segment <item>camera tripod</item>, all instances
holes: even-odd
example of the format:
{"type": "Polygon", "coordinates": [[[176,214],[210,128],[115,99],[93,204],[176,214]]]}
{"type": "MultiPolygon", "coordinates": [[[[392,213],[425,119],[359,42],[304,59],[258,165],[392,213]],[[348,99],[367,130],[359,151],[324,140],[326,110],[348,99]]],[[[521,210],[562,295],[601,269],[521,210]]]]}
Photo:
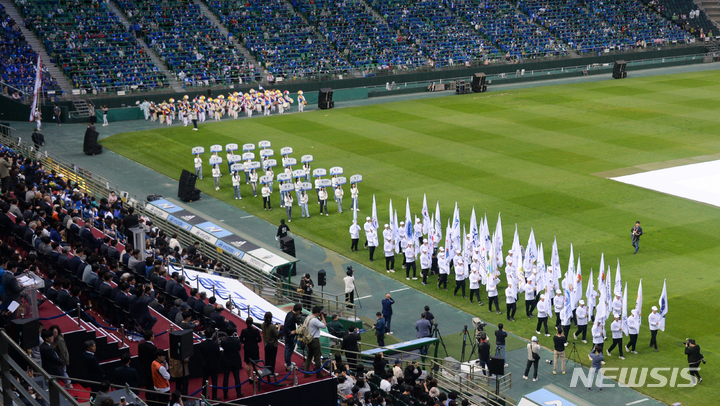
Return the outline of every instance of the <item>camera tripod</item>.
{"type": "Polygon", "coordinates": [[[577,347],[575,342],[572,343],[572,347],[567,357],[567,359],[568,359],[574,362],[578,365],[580,365],[580,359],[577,347]]]}
{"type": "Polygon", "coordinates": [[[433,326],[433,330],[431,336],[431,337],[438,338],[440,343],[441,344],[446,355],[446,357],[448,357],[448,353],[444,342],[442,336],[439,331],[439,328],[437,323],[436,322],[433,326]]]}
{"type": "MultiPolygon", "coordinates": [[[[461,363],[464,362],[465,358],[465,350],[467,343],[467,337],[469,334],[469,332],[467,328],[467,325],[465,325],[463,330],[461,333],[463,340],[461,356],[461,363]]],[[[472,356],[474,353],[476,349],[476,342],[473,341],[471,344],[471,351],[470,355],[468,359],[472,358],[472,356]]]]}

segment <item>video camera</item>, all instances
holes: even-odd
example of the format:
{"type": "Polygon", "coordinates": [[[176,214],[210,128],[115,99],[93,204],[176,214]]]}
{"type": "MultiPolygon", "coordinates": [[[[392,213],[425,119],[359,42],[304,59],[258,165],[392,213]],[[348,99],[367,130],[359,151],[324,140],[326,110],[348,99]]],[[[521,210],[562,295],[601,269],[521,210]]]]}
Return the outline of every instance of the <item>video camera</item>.
{"type": "Polygon", "coordinates": [[[479,318],[473,318],[472,321],[473,325],[474,325],[476,330],[475,335],[476,339],[478,342],[488,337],[484,330],[486,323],[484,322],[479,318]]]}

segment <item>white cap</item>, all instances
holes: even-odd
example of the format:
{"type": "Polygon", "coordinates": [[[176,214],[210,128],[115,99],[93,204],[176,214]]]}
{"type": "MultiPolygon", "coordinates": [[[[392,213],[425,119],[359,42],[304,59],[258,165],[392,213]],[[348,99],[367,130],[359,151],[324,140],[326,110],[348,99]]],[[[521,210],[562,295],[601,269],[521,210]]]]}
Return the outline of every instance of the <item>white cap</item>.
{"type": "Polygon", "coordinates": [[[509,250],[508,253],[511,254],[513,253],[513,250],[509,250]]]}
{"type": "Polygon", "coordinates": [[[439,247],[439,251],[442,252],[444,252],[445,248],[444,250],[444,247],[439,247]]]}
{"type": "Polygon", "coordinates": [[[632,315],[636,315],[637,311],[636,309],[632,309],[631,312],[632,315]]]}
{"type": "Polygon", "coordinates": [[[461,253],[461,251],[462,250],[458,249],[457,248],[456,253],[461,253]]]}
{"type": "Polygon", "coordinates": [[[545,295],[543,294],[541,294],[540,297],[540,299],[545,299],[545,295]]]}
{"type": "Polygon", "coordinates": [[[390,226],[388,224],[384,224],[384,227],[387,228],[390,226]]]}
{"type": "Polygon", "coordinates": [[[536,336],[532,336],[532,342],[537,342],[538,340],[536,336]]]}
{"type": "Polygon", "coordinates": [[[370,221],[372,219],[370,217],[366,217],[366,221],[370,221]]]}
{"type": "Polygon", "coordinates": [[[400,225],[404,225],[405,224],[403,220],[402,222],[401,220],[400,225]]]}
{"type": "Polygon", "coordinates": [[[580,300],[579,303],[580,305],[584,305],[585,304],[584,300],[580,300]]]}
{"type": "Polygon", "coordinates": [[[651,310],[656,311],[659,309],[655,306],[652,306],[651,310]]]}
{"type": "Polygon", "coordinates": [[[614,318],[619,319],[620,317],[620,315],[618,314],[614,314],[614,318]]]}
{"type": "Polygon", "coordinates": [[[562,291],[559,289],[558,289],[554,292],[557,294],[562,294],[562,291]]]}

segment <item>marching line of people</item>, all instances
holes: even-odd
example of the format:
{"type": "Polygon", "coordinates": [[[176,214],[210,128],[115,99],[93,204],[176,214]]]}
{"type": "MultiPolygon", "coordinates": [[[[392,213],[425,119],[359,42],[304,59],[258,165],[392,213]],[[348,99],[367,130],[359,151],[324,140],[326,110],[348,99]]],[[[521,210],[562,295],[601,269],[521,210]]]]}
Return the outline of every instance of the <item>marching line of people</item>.
{"type": "MultiPolygon", "coordinates": [[[[146,98],[142,103],[138,100],[136,104],[143,113],[146,120],[171,126],[174,120],[180,120],[186,128],[189,124],[193,124],[193,130],[198,130],[197,124],[210,120],[220,121],[225,115],[236,120],[243,112],[249,118],[255,113],[268,116],[274,113],[283,114],[290,111],[292,105],[295,101],[290,95],[289,91],[271,90],[260,88],[256,90],[251,88],[247,93],[235,92],[226,95],[219,95],[215,98],[202,96],[198,96],[190,100],[189,96],[185,95],[182,100],[176,101],[171,98],[160,103],[149,102],[146,98]]],[[[298,91],[297,104],[299,112],[303,112],[307,102],[302,91],[298,91]]]]}

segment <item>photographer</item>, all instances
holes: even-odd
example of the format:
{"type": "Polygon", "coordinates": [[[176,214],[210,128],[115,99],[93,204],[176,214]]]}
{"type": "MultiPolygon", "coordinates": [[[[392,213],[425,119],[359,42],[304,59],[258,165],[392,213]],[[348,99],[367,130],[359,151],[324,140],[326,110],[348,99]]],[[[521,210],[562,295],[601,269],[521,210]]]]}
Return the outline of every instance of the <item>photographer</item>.
{"type": "MultiPolygon", "coordinates": [[[[320,333],[322,328],[326,327],[325,314],[322,306],[315,306],[312,310],[312,314],[308,323],[308,331],[313,338],[307,347],[308,350],[304,366],[304,371],[311,371],[310,366],[311,361],[314,360],[315,366],[317,372],[316,377],[321,378],[324,376],[321,371],[322,364],[321,359],[320,333]]],[[[307,373],[306,376],[310,376],[307,373]]]]}
{"type": "Polygon", "coordinates": [[[355,280],[354,273],[352,266],[347,267],[346,277],[344,277],[345,293],[345,299],[346,303],[349,303],[348,308],[351,308],[354,303],[355,280]]]}
{"type": "Polygon", "coordinates": [[[483,370],[483,375],[488,375],[488,371],[490,359],[490,345],[488,342],[486,334],[479,340],[478,347],[479,361],[480,365],[483,370]]]}
{"type": "Polygon", "coordinates": [[[696,345],[695,339],[686,339],[685,344],[685,353],[688,357],[688,362],[692,378],[693,384],[697,384],[702,382],[702,379],[699,373],[699,368],[700,362],[706,363],[702,354],[701,354],[699,345],[696,345]]]}

